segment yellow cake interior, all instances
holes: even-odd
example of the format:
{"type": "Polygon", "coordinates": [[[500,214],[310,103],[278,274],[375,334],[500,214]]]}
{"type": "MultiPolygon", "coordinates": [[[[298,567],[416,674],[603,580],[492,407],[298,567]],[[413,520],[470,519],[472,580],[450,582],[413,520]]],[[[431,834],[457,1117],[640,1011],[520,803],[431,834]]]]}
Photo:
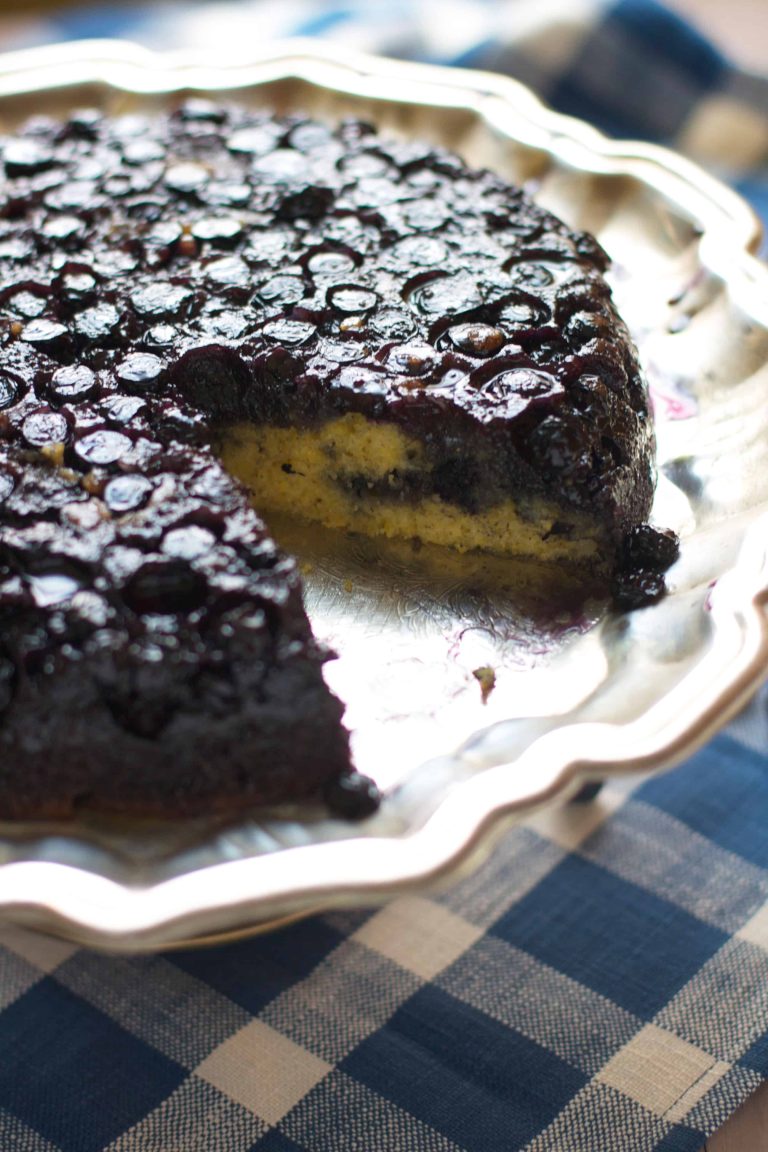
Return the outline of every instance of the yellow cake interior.
{"type": "Polygon", "coordinates": [[[429,470],[423,445],[393,424],[369,421],[361,414],[349,413],[313,428],[303,428],[242,424],[229,429],[220,449],[225,467],[251,489],[255,506],[266,514],[272,511],[311,520],[332,528],[392,538],[414,538],[462,551],[481,549],[495,553],[582,564],[600,555],[601,534],[594,521],[574,511],[568,514],[569,534],[551,532],[556,521],[562,526],[563,510],[540,499],[526,500],[524,508],[510,498],[473,513],[431,494],[417,500],[403,498],[396,490],[396,474],[411,470],[429,470]],[[365,477],[368,487],[378,492],[352,491],[344,480],[351,475],[365,477]],[[381,497],[382,485],[391,486],[394,495],[381,497]]]}

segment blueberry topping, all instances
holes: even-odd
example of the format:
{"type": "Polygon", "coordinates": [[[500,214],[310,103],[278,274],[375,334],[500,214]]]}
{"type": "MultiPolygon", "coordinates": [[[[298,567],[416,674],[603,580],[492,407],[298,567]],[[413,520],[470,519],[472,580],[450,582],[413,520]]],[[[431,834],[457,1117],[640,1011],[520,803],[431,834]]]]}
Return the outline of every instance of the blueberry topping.
{"type": "Polygon", "coordinates": [[[19,381],[5,373],[0,368],[0,412],[13,406],[20,396],[22,389],[19,381]]]}
{"type": "Polygon", "coordinates": [[[308,271],[315,277],[328,276],[338,277],[353,271],[355,263],[351,256],[346,253],[332,249],[313,252],[307,262],[308,271]]]}
{"type": "Polygon", "coordinates": [[[226,118],[226,113],[224,109],[212,101],[200,97],[190,98],[185,101],[178,111],[178,115],[181,120],[188,123],[210,122],[216,124],[222,124],[226,118]]]}
{"type": "Polygon", "coordinates": [[[158,282],[149,284],[131,293],[130,300],[138,314],[153,318],[177,318],[191,302],[193,297],[192,290],[181,285],[158,282]]]}
{"type": "Polygon", "coordinates": [[[458,314],[478,307],[482,301],[477,284],[471,276],[461,273],[455,275],[439,274],[425,283],[418,284],[410,290],[406,290],[405,298],[412,308],[431,317],[440,317],[458,314]]]}
{"type": "Polygon", "coordinates": [[[104,404],[104,411],[110,419],[118,423],[127,424],[138,414],[146,409],[146,401],[136,396],[116,394],[104,404]]]}
{"type": "Polygon", "coordinates": [[[375,783],[369,778],[357,772],[349,772],[330,782],[324,789],[324,799],[332,813],[338,817],[351,820],[362,820],[373,814],[378,808],[381,802],[381,795],[375,783]]]}
{"type": "Polygon", "coordinates": [[[74,326],[76,333],[88,341],[99,341],[110,336],[118,326],[120,319],[120,314],[114,306],[105,303],[95,305],[78,314],[75,319],[74,326]]]}
{"type": "Polygon", "coordinates": [[[292,320],[275,320],[266,324],[261,332],[270,341],[291,347],[303,344],[315,334],[316,330],[315,326],[310,323],[292,320]]]}
{"type": "Polygon", "coordinates": [[[199,164],[191,163],[182,163],[169,168],[166,172],[164,178],[165,184],[174,191],[185,194],[192,194],[198,191],[208,180],[209,174],[205,167],[199,164]]]}
{"type": "Polygon", "coordinates": [[[67,122],[68,133],[77,137],[87,140],[97,139],[99,130],[104,118],[103,112],[95,108],[81,108],[71,114],[67,122]]]}
{"type": "Polygon", "coordinates": [[[68,335],[67,327],[50,319],[40,318],[32,321],[24,327],[20,335],[22,340],[43,350],[52,351],[60,347],[68,335]]]}
{"type": "Polygon", "coordinates": [[[16,670],[12,662],[4,658],[0,658],[0,714],[10,706],[14,694],[16,679],[16,670]]]}
{"type": "Polygon", "coordinates": [[[61,367],[53,375],[49,389],[51,396],[62,403],[85,400],[93,396],[96,391],[97,385],[96,377],[93,371],[84,364],[61,367]]]}
{"type": "Polygon", "coordinates": [[[162,543],[162,552],[166,555],[189,561],[204,555],[212,549],[216,542],[216,536],[207,529],[193,525],[172,529],[164,537],[162,543]]]}
{"type": "Polygon", "coordinates": [[[69,426],[64,415],[49,409],[39,409],[26,417],[22,426],[22,433],[26,442],[30,447],[39,448],[47,445],[63,443],[67,439],[69,432],[69,426]]]}
{"type": "Polygon", "coordinates": [[[267,126],[255,126],[248,128],[243,128],[233,133],[226,141],[227,148],[232,152],[256,156],[265,155],[273,149],[275,144],[275,132],[267,126]]]}
{"type": "Polygon", "coordinates": [[[146,392],[157,388],[163,378],[165,370],[165,364],[160,358],[150,353],[132,353],[116,367],[116,374],[120,382],[130,391],[146,392]]]}
{"type": "Polygon", "coordinates": [[[328,290],[327,297],[329,305],[339,312],[346,313],[355,313],[366,312],[376,307],[377,297],[375,293],[365,288],[354,285],[339,285],[328,290]]]}
{"type": "Polygon", "coordinates": [[[384,340],[401,341],[407,340],[417,332],[417,324],[412,315],[396,308],[379,308],[370,320],[370,329],[384,340]]]}
{"type": "Polygon", "coordinates": [[[149,329],[145,336],[145,343],[151,347],[163,348],[174,344],[177,337],[177,330],[174,326],[166,324],[158,324],[149,329]]]}
{"type": "Polygon", "coordinates": [[[23,317],[27,319],[33,319],[39,316],[46,310],[47,304],[46,296],[31,291],[21,290],[8,298],[7,303],[8,310],[14,315],[23,317]]]}
{"type": "Polygon", "coordinates": [[[501,349],[506,342],[506,336],[500,329],[486,324],[476,323],[469,323],[455,326],[449,330],[448,335],[451,342],[456,348],[468,354],[484,358],[494,355],[501,349]]]}
{"type": "Polygon", "coordinates": [[[621,571],[615,575],[612,591],[614,604],[621,610],[633,610],[649,606],[659,601],[664,595],[666,591],[664,576],[660,572],[642,568],[628,571],[621,571]]]}
{"type": "Polygon", "coordinates": [[[5,471],[0,471],[0,502],[6,500],[11,494],[15,487],[15,481],[13,476],[9,473],[5,471]]]}
{"type": "Polygon", "coordinates": [[[104,490],[103,498],[107,506],[113,513],[120,514],[134,511],[144,506],[152,491],[152,483],[145,477],[138,475],[127,475],[113,478],[107,484],[104,490]]]}
{"type": "Polygon", "coordinates": [[[219,259],[206,265],[205,271],[208,278],[216,284],[224,286],[236,286],[245,287],[251,283],[252,275],[248,266],[242,259],[233,256],[219,259]]]}
{"type": "Polygon", "coordinates": [[[243,234],[243,226],[239,220],[233,217],[206,217],[196,222],[192,227],[192,234],[197,240],[223,246],[229,246],[235,243],[243,234]]]}
{"type": "Polygon", "coordinates": [[[75,445],[75,450],[80,460],[87,465],[98,466],[105,466],[113,464],[120,460],[132,448],[132,441],[122,433],[105,429],[101,429],[88,434],[77,441],[75,445]]]}
{"type": "Polygon", "coordinates": [[[182,560],[171,557],[146,561],[130,579],[124,591],[125,601],[134,612],[142,613],[190,612],[203,604],[207,594],[206,579],[182,560]]]}
{"type": "Polygon", "coordinates": [[[258,297],[264,304],[279,303],[287,305],[296,303],[305,296],[305,287],[303,282],[299,277],[279,275],[268,280],[258,288],[258,297]]]}
{"type": "Polygon", "coordinates": [[[395,347],[390,350],[387,357],[387,363],[389,367],[408,376],[421,376],[435,368],[439,361],[439,355],[429,344],[413,343],[395,347]]]}
{"type": "Polygon", "coordinates": [[[126,163],[130,165],[140,166],[155,161],[163,160],[164,150],[157,140],[137,138],[128,140],[123,147],[123,156],[126,163]]]}
{"type": "Polygon", "coordinates": [[[622,568],[627,570],[636,569],[646,569],[658,572],[664,572],[676,562],[680,553],[680,542],[676,534],[669,529],[657,529],[648,524],[640,524],[631,529],[624,538],[621,555],[622,568]]]}
{"type": "Polygon", "coordinates": [[[73,240],[83,235],[85,226],[83,222],[77,216],[57,215],[49,218],[42,226],[42,234],[51,240],[63,243],[73,240]]]}
{"type": "MultiPolygon", "coordinates": [[[[400,429],[412,447],[379,483],[328,448],[328,468],[350,498],[403,505],[427,498],[467,512],[498,506],[524,492],[534,513],[542,501],[558,511],[549,535],[563,542],[578,534],[581,514],[603,522],[606,541],[625,540],[618,553],[606,543],[605,571],[614,561],[616,602],[632,608],[664,593],[662,572],[677,556],[674,539],[645,525],[652,489],[652,424],[636,356],[601,276],[605,254],[490,172],[468,170],[458,158],[430,145],[379,138],[372,127],[350,119],[337,127],[204,100],[181,100],[170,115],[77,113],[61,123],[38,116],[21,135],[0,141],[7,187],[0,228],[0,260],[6,272],[0,299],[0,705],[8,747],[23,754],[16,703],[35,698],[61,765],[84,764],[99,787],[120,787],[110,758],[123,756],[160,811],[204,812],[231,801],[215,789],[221,768],[237,798],[274,799],[281,769],[262,772],[257,761],[279,766],[305,736],[313,751],[298,773],[286,766],[287,792],[324,793],[332,812],[359,820],[380,802],[374,783],[350,771],[340,712],[319,679],[323,656],[303,615],[296,565],[271,541],[243,489],[217,459],[228,428],[246,421],[312,430],[349,414],[400,429]],[[269,747],[273,708],[298,719],[288,747],[269,747]],[[88,737],[71,754],[72,716],[88,715],[88,737]]],[[[34,780],[61,804],[54,818],[100,798],[78,778],[74,796],[52,790],[47,765],[23,763],[11,802],[0,780],[0,818],[34,780]]],[[[300,468],[286,458],[284,483],[300,468]]]]}
{"type": "Polygon", "coordinates": [[[285,221],[306,220],[317,220],[326,214],[332,206],[335,197],[333,189],[320,186],[309,186],[296,191],[291,191],[284,194],[279,203],[277,210],[277,218],[285,221]]]}
{"type": "Polygon", "coordinates": [[[19,138],[10,140],[4,146],[2,156],[8,176],[30,175],[48,167],[55,161],[51,149],[41,142],[34,139],[19,138]]]}

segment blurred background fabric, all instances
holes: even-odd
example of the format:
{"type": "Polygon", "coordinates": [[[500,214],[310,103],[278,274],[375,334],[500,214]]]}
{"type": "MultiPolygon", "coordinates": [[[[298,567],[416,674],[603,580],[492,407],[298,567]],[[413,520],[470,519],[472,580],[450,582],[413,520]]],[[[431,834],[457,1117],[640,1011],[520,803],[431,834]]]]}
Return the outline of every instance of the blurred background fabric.
{"type": "Polygon", "coordinates": [[[760,29],[765,20],[765,0],[676,0],[671,8],[652,0],[340,0],[222,0],[218,3],[165,0],[159,3],[65,4],[0,5],[0,49],[9,50],[64,40],[88,38],[126,38],[156,49],[195,50],[222,56],[245,56],[260,41],[296,35],[319,37],[391,56],[494,70],[508,74],[529,85],[551,106],[591,121],[610,134],[670,143],[737,187],[768,221],[768,82],[758,69],[768,70],[768,38],[760,29]]]}

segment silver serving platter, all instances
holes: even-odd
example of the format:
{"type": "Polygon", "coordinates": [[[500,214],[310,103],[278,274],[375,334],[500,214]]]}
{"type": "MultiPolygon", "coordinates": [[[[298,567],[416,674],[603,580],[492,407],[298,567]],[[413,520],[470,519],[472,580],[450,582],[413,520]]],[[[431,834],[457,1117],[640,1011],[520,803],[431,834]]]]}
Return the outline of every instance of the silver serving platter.
{"type": "Polygon", "coordinates": [[[764,676],[768,654],[768,272],[753,255],[760,231],[751,210],[736,195],[688,162],[657,147],[608,140],[584,123],[553,114],[517,83],[499,76],[373,58],[305,42],[273,44],[222,64],[188,56],[157,55],[125,43],[92,42],[17,53],[0,61],[0,131],[31,113],[59,114],[88,103],[118,114],[169,106],[181,91],[218,92],[243,102],[332,119],[351,114],[373,120],[388,132],[431,139],[529,186],[536,198],[575,226],[593,231],[612,256],[615,295],[638,343],[655,399],[661,475],[653,518],[682,534],[682,556],[669,575],[671,594],[656,606],[625,615],[525,567],[481,557],[456,557],[278,525],[276,530],[306,563],[306,601],[315,630],[340,653],[327,669],[327,680],[345,701],[356,763],[387,792],[380,814],[358,826],[334,821],[309,808],[244,813],[234,824],[211,819],[171,825],[84,818],[74,825],[0,825],[0,913],[8,919],[104,948],[139,951],[229,937],[331,906],[367,905],[451,879],[484,856],[501,830],[544,805],[567,798],[584,779],[665,769],[693,751],[740,708],[764,676]],[[475,671],[493,667],[496,684],[485,701],[475,671]]]}

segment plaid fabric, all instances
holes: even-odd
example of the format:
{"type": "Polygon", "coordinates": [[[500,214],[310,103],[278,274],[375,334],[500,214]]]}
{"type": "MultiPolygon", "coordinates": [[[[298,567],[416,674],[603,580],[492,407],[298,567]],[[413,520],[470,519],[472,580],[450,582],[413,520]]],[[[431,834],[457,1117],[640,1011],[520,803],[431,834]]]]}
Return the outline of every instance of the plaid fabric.
{"type": "MultiPolygon", "coordinates": [[[[269,936],[219,949],[137,959],[107,958],[12,927],[0,928],[0,1149],[4,1152],[599,1152],[695,1152],[768,1073],[768,706],[763,696],[724,734],[679,770],[643,783],[610,785],[593,804],[543,814],[508,834],[485,867],[444,895],[403,897],[382,910],[326,915],[269,936]]],[[[15,47],[70,36],[128,36],[155,46],[223,48],[266,36],[323,35],[385,53],[504,70],[533,85],[550,103],[620,134],[670,141],[730,178],[768,215],[768,85],[734,70],[714,49],[653,1],[463,0],[326,3],[240,4],[91,8],[46,21],[0,20],[0,46],[15,47]]]]}
{"type": "Polygon", "coordinates": [[[6,1152],[513,1152],[694,1151],[758,1085],[768,1069],[768,758],[725,734],[678,771],[634,786],[610,785],[593,804],[543,814],[507,835],[484,868],[441,896],[406,896],[378,911],[335,913],[229,947],[131,959],[104,957],[9,926],[0,931],[0,1147],[6,1152]]]}

